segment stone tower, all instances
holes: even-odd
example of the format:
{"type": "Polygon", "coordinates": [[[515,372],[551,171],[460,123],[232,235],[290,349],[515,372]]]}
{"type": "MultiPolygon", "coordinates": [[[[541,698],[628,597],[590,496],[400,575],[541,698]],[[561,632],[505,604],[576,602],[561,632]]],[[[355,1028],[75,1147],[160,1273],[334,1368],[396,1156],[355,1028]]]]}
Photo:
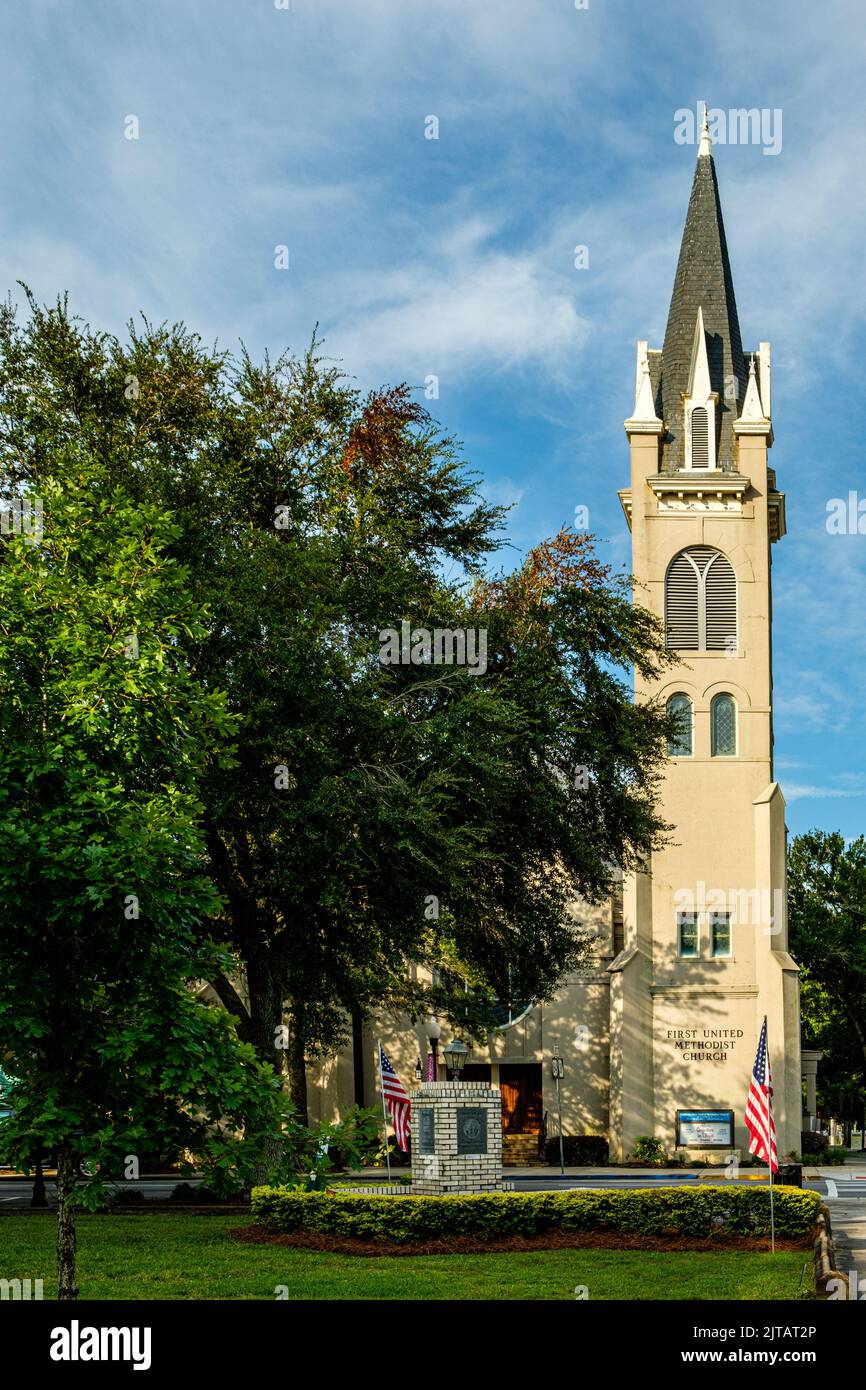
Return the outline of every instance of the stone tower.
{"type": "Polygon", "coordinates": [[[624,884],[623,948],[610,965],[610,1133],[612,1157],[624,1156],[639,1134],[659,1135],[670,1146],[678,1110],[734,1110],[736,1146],[747,1148],[743,1114],[761,1022],[767,1015],[779,1155],[800,1148],[801,1116],[798,971],[787,950],[785,801],[773,775],[771,548],[785,533],[785,499],[767,462],[772,441],[770,344],[743,350],[714,163],[705,119],[662,350],[638,342],[634,410],[625,423],[630,449],[630,486],[619,494],[631,532],[637,598],[662,620],[674,664],[654,683],[635,682],[636,699],[660,699],[677,718],[661,795],[661,813],[672,828],[668,844],[624,884]]]}

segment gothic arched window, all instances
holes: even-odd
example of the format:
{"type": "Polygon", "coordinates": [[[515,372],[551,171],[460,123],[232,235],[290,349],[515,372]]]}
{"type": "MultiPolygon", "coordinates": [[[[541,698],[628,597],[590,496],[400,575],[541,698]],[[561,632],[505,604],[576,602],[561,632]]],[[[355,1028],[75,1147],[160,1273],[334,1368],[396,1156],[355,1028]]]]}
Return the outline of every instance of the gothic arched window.
{"type": "Polygon", "coordinates": [[[665,644],[669,650],[737,652],[737,588],[735,574],[729,560],[720,552],[709,546],[693,546],[677,554],[669,565],[665,581],[665,644]]]}
{"type": "Polygon", "coordinates": [[[714,697],[711,704],[711,756],[735,756],[737,751],[737,718],[736,703],[730,694],[719,694],[714,697]]]}
{"type": "Polygon", "coordinates": [[[668,742],[668,757],[687,757],[693,754],[693,724],[692,703],[688,695],[680,692],[673,695],[667,701],[666,708],[668,715],[677,718],[677,733],[668,742]]]}

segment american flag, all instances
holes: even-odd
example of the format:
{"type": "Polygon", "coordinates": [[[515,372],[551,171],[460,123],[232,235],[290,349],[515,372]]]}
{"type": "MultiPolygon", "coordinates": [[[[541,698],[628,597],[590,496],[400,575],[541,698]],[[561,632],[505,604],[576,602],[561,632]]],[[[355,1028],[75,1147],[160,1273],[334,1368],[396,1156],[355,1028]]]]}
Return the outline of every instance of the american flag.
{"type": "Polygon", "coordinates": [[[771,1069],[767,1044],[767,1021],[765,1016],[760,1036],[751,1079],[745,1114],[745,1123],[750,1135],[749,1152],[770,1163],[772,1173],[778,1172],[775,1126],[773,1115],[773,1095],[771,1069]]]}
{"type": "Polygon", "coordinates": [[[409,1125],[411,1106],[409,1097],[380,1044],[379,1048],[380,1062],[380,1073],[382,1092],[395,1132],[396,1141],[401,1149],[408,1152],[409,1140],[409,1125]]]}

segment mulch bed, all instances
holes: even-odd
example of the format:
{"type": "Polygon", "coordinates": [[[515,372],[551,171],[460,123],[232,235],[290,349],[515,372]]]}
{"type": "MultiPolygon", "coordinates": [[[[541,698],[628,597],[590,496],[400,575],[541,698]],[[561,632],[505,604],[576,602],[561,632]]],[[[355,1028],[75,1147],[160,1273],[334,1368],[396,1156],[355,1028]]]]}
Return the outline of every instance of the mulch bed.
{"type": "MultiPolygon", "coordinates": [[[[421,1242],[400,1244],[354,1239],[307,1231],[278,1234],[254,1225],[232,1229],[230,1233],[236,1240],[247,1243],[276,1245],[313,1251],[337,1253],[365,1257],[524,1252],[560,1249],[602,1249],[662,1252],[732,1250],[769,1251],[770,1238],[729,1235],[712,1238],[700,1238],[677,1235],[635,1235],[614,1231],[577,1232],[552,1231],[533,1237],[510,1236],[494,1240],[465,1236],[456,1236],[421,1242]]],[[[806,1250],[812,1246],[811,1236],[798,1240],[777,1238],[775,1248],[785,1250],[806,1250]]]]}

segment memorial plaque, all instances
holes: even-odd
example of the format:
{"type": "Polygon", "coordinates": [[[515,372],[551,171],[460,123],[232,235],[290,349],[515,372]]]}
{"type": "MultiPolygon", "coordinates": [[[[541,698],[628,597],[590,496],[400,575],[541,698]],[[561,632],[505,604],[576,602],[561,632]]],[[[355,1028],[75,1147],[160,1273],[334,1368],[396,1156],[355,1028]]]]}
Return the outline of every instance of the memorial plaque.
{"type": "Polygon", "coordinates": [[[419,1148],[419,1153],[427,1155],[435,1153],[435,1116],[432,1108],[419,1108],[418,1112],[419,1122],[418,1138],[419,1148]]]}
{"type": "Polygon", "coordinates": [[[456,1111],[457,1123],[457,1155],[477,1154],[482,1155],[487,1154],[487,1112],[485,1108],[465,1107],[458,1107],[456,1111]]]}

